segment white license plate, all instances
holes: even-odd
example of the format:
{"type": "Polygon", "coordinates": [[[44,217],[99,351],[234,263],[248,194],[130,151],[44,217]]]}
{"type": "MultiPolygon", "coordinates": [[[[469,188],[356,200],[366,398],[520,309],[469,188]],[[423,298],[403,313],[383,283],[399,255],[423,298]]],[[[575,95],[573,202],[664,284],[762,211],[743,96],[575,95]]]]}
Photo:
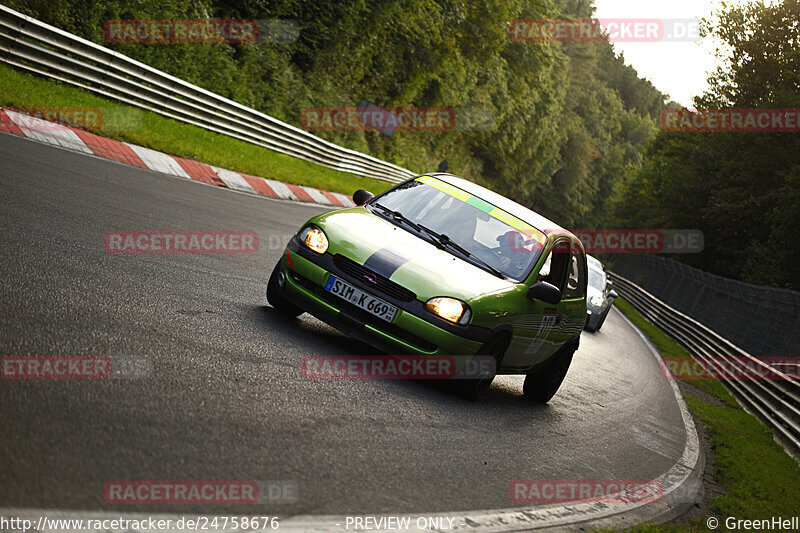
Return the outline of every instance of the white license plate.
{"type": "Polygon", "coordinates": [[[330,275],[325,286],[326,290],[348,301],[354,305],[388,322],[392,322],[397,312],[397,307],[394,306],[374,297],[352,285],[332,275],[330,275]]]}

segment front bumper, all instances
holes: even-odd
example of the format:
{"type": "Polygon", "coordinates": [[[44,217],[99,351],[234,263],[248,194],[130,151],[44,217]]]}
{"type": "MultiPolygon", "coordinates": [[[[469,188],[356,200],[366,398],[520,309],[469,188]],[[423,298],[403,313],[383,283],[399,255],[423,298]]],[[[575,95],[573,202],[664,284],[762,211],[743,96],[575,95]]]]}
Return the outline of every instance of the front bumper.
{"type": "Polygon", "coordinates": [[[609,305],[605,305],[600,307],[593,306],[587,302],[587,319],[585,327],[588,328],[596,329],[602,319],[604,314],[608,309],[609,305]]]}
{"type": "Polygon", "coordinates": [[[286,281],[282,291],[288,300],[333,327],[391,354],[462,355],[474,355],[491,336],[491,329],[473,326],[437,325],[434,321],[445,322],[434,318],[425,320],[411,311],[416,307],[423,309],[421,302],[402,302],[367,287],[357,280],[338,269],[328,254],[319,255],[304,249],[294,239],[285,252],[281,262],[286,281]],[[323,289],[330,273],[399,308],[392,324],[368,313],[323,289]]]}

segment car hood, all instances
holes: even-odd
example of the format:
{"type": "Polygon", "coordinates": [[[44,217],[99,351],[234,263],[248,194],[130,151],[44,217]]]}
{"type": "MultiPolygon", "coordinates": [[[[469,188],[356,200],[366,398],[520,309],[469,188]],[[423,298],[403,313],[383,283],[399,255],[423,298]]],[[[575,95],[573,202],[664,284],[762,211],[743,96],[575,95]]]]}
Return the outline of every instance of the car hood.
{"type": "Polygon", "coordinates": [[[587,286],[587,301],[588,301],[595,296],[605,297],[603,291],[601,291],[591,287],[592,286],[587,286]]]}
{"type": "Polygon", "coordinates": [[[435,296],[448,296],[467,301],[486,294],[513,288],[513,283],[495,276],[439,248],[406,230],[391,223],[361,207],[330,212],[311,219],[326,233],[330,244],[329,253],[341,254],[387,277],[412,291],[423,301],[435,296]]]}

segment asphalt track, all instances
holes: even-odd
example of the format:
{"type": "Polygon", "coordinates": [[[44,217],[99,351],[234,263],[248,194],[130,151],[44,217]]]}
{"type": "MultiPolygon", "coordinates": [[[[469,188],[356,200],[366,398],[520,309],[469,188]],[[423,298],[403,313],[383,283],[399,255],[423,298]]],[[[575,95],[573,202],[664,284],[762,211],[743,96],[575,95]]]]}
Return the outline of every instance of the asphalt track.
{"type": "Polygon", "coordinates": [[[417,513],[515,507],[508,494],[509,482],[518,479],[654,479],[670,468],[683,453],[686,436],[679,405],[640,336],[614,312],[598,334],[585,334],[561,392],[546,406],[533,406],[521,398],[522,377],[499,377],[486,398],[474,404],[420,382],[303,379],[299,360],[306,355],[370,354],[374,351],[305,314],[295,321],[282,318],[264,302],[266,279],[282,251],[281,243],[320,207],[245,195],[48,146],[0,133],[0,185],[2,192],[0,351],[2,355],[102,355],[143,358],[153,366],[147,376],[129,380],[0,380],[0,508],[96,511],[280,513],[290,515],[417,513]],[[298,503],[231,507],[109,505],[102,496],[107,480],[177,480],[291,480],[299,489],[298,503]],[[103,236],[108,230],[252,230],[260,236],[259,252],[245,255],[110,255],[103,250],[103,236]]]}

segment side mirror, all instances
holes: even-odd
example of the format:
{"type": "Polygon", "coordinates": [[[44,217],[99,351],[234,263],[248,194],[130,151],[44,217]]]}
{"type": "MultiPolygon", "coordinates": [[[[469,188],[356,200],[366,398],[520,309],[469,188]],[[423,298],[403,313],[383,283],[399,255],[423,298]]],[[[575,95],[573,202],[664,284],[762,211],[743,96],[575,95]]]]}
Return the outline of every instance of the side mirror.
{"type": "Polygon", "coordinates": [[[613,299],[615,299],[619,297],[618,293],[614,290],[611,290],[608,296],[613,299]]]}
{"type": "Polygon", "coordinates": [[[363,205],[375,196],[371,193],[362,189],[358,189],[353,195],[353,199],[354,203],[358,206],[363,205]]]}
{"type": "Polygon", "coordinates": [[[527,294],[528,298],[539,300],[552,305],[557,305],[561,300],[562,295],[560,289],[549,283],[543,281],[539,281],[531,286],[527,294]]]}

